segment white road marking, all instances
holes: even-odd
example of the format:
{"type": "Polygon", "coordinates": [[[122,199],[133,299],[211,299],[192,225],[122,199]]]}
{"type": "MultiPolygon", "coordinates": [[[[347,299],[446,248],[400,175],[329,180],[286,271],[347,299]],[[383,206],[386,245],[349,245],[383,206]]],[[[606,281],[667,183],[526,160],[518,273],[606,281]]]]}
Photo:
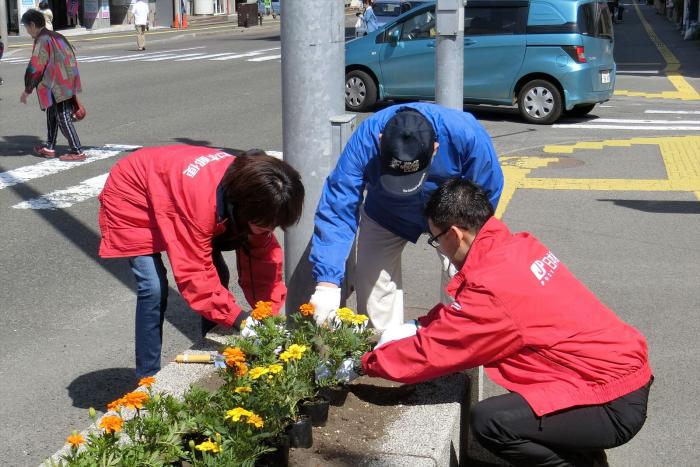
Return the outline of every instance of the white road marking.
{"type": "MultiPolygon", "coordinates": [[[[160,61],[167,60],[172,60],[174,57],[171,55],[167,56],[160,56],[162,57],[144,59],[143,61],[150,62],[160,61]]],[[[201,55],[201,51],[200,53],[195,53],[185,54],[175,55],[178,57],[189,57],[199,55],[201,55]]]]}
{"type": "Polygon", "coordinates": [[[700,131],[700,126],[657,126],[641,125],[637,126],[627,125],[608,125],[586,124],[556,124],[551,126],[554,128],[581,129],[611,129],[609,130],[618,129],[641,130],[677,131],[700,131]]]}
{"type": "Polygon", "coordinates": [[[94,162],[116,156],[125,150],[136,148],[138,146],[130,146],[109,145],[99,148],[92,148],[84,151],[87,157],[85,161],[77,162],[64,162],[57,159],[46,160],[32,165],[26,166],[0,173],[0,190],[9,187],[35,179],[40,178],[94,162]]]}
{"type": "Polygon", "coordinates": [[[256,57],[258,58],[249,59],[246,61],[251,62],[260,62],[278,59],[282,58],[281,57],[281,55],[270,55],[272,56],[256,57]]]}
{"type": "Polygon", "coordinates": [[[599,119],[590,120],[591,123],[630,123],[653,124],[665,124],[672,123],[691,124],[693,125],[700,124],[700,120],[668,120],[646,119],[626,119],[604,118],[597,118],[599,119]]]}
{"type": "Polygon", "coordinates": [[[187,61],[204,59],[208,59],[221,56],[228,55],[233,55],[233,53],[229,52],[225,53],[218,53],[214,54],[202,55],[197,57],[193,57],[176,59],[175,61],[187,61]]]}
{"type": "Polygon", "coordinates": [[[221,61],[254,56],[261,55],[266,52],[281,49],[278,47],[266,49],[239,54],[234,55],[230,56],[214,58],[211,60],[216,61],[221,61]]]}
{"type": "Polygon", "coordinates": [[[655,110],[651,109],[653,110],[645,110],[644,114],[685,114],[700,115],[700,111],[677,110],[655,110]]]}
{"type": "Polygon", "coordinates": [[[78,185],[65,189],[55,191],[51,193],[16,204],[12,207],[16,209],[36,209],[55,210],[61,208],[67,208],[75,204],[97,196],[101,191],[106,181],[109,174],[107,173],[85,180],[78,185]]]}
{"type": "Polygon", "coordinates": [[[656,70],[618,70],[617,69],[616,74],[653,74],[657,75],[661,73],[660,72],[656,70]]]}
{"type": "Polygon", "coordinates": [[[114,56],[103,58],[92,59],[84,60],[83,63],[99,62],[104,61],[117,62],[135,60],[141,59],[145,57],[153,58],[153,57],[176,52],[180,52],[194,50],[203,48],[206,46],[196,46],[187,48],[167,50],[163,51],[153,52],[148,52],[133,54],[133,53],[126,55],[114,56]]]}

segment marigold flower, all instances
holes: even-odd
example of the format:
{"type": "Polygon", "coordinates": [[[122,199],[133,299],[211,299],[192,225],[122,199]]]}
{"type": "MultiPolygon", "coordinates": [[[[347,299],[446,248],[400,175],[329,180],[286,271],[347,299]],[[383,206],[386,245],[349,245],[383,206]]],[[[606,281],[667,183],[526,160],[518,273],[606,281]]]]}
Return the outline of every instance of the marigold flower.
{"type": "Polygon", "coordinates": [[[343,308],[339,308],[336,312],[336,315],[341,322],[346,323],[352,323],[354,318],[355,314],[352,310],[346,307],[341,307],[343,308]]]}
{"type": "Polygon", "coordinates": [[[266,374],[267,374],[271,371],[266,367],[254,367],[249,371],[249,375],[251,379],[255,380],[266,374]]]}
{"type": "Polygon", "coordinates": [[[139,386],[144,386],[148,388],[149,388],[154,384],[156,380],[153,376],[149,376],[147,377],[141,378],[138,383],[139,386]]]}
{"type": "Polygon", "coordinates": [[[254,319],[260,321],[271,316],[272,316],[272,301],[259,301],[255,303],[255,307],[252,311],[250,316],[254,319]]]}
{"type": "Polygon", "coordinates": [[[243,393],[250,393],[252,392],[252,388],[248,386],[241,386],[235,388],[234,391],[236,393],[242,394],[243,393]]]}
{"type": "Polygon", "coordinates": [[[352,323],[356,325],[365,325],[368,320],[368,316],[361,314],[356,314],[352,319],[352,323]]]}
{"type": "Polygon", "coordinates": [[[252,413],[248,416],[247,421],[247,423],[253,425],[257,428],[261,428],[264,426],[264,422],[262,418],[258,415],[252,413]]]}
{"type": "Polygon", "coordinates": [[[238,377],[242,377],[248,374],[249,368],[248,370],[248,365],[245,363],[236,363],[235,368],[236,366],[236,370],[235,373],[238,377]]]}
{"type": "Polygon", "coordinates": [[[137,409],[141,409],[146,401],[149,399],[149,395],[147,393],[139,391],[136,391],[125,394],[122,398],[122,403],[124,407],[128,408],[137,409]]]}
{"type": "Polygon", "coordinates": [[[216,453],[220,452],[220,448],[218,444],[216,442],[212,442],[210,437],[208,440],[203,442],[200,444],[195,446],[196,449],[203,452],[209,452],[216,453]]]}
{"type": "Polygon", "coordinates": [[[72,434],[67,437],[66,442],[72,446],[77,447],[82,444],[86,442],[82,435],[78,434],[77,432],[73,432],[72,434]]]}
{"type": "Polygon", "coordinates": [[[104,429],[108,433],[115,433],[121,431],[123,423],[123,421],[121,417],[114,415],[108,415],[103,417],[101,421],[99,426],[104,429]]]}
{"type": "Polygon", "coordinates": [[[235,367],[239,363],[245,363],[245,355],[241,349],[237,347],[228,347],[221,353],[225,358],[226,365],[230,367],[235,367]]]}
{"type": "Polygon", "coordinates": [[[273,364],[267,367],[270,373],[275,374],[276,374],[280,373],[283,369],[282,365],[277,364],[273,364]]]}
{"type": "Polygon", "coordinates": [[[224,418],[236,422],[240,421],[242,416],[248,417],[255,414],[241,407],[237,407],[227,411],[224,418]]]}
{"type": "Polygon", "coordinates": [[[315,309],[314,305],[313,305],[309,303],[304,303],[306,304],[302,304],[299,308],[300,313],[304,316],[307,317],[313,316],[315,309]]]}
{"type": "Polygon", "coordinates": [[[297,360],[301,358],[303,354],[307,349],[306,345],[292,344],[288,349],[280,354],[280,359],[286,362],[291,359],[292,360],[297,360]]]}
{"type": "Polygon", "coordinates": [[[124,398],[120,398],[116,400],[107,404],[107,409],[110,411],[118,411],[123,404],[124,404],[124,398]]]}

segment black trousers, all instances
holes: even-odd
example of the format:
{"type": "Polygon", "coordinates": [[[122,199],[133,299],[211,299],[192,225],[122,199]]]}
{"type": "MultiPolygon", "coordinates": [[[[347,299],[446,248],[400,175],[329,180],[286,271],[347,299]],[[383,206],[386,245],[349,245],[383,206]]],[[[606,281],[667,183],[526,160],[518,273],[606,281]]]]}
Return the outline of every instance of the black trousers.
{"type": "Polygon", "coordinates": [[[648,384],[640,389],[605,404],[577,407],[537,417],[523,397],[516,393],[512,393],[483,400],[474,406],[470,414],[470,423],[474,437],[487,449],[515,466],[571,466],[582,467],[607,466],[604,450],[622,445],[631,439],[642,427],[646,419],[648,395],[653,378],[648,384]]]}
{"type": "Polygon", "coordinates": [[[71,118],[72,108],[72,101],[68,100],[59,103],[55,103],[46,109],[47,125],[48,134],[47,139],[47,148],[54,149],[56,144],[58,129],[60,128],[61,132],[68,142],[72,153],[79,153],[81,149],[81,144],[71,118]]]}

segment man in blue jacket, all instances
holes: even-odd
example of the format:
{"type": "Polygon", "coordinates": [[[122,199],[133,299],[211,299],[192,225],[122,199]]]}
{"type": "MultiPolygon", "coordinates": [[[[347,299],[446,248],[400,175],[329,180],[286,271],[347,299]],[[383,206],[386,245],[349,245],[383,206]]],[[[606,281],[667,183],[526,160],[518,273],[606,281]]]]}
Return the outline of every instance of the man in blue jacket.
{"type": "MultiPolygon", "coordinates": [[[[310,300],[315,308],[315,320],[320,324],[332,318],[341,301],[341,285],[346,276],[345,266],[358,230],[354,273],[350,281],[357,295],[357,312],[368,315],[373,326],[380,331],[403,323],[403,300],[401,270],[401,254],[408,240],[415,243],[421,234],[429,231],[424,213],[424,205],[434,190],[447,179],[458,177],[467,179],[482,186],[495,210],[503,187],[503,175],[489,135],[471,114],[427,103],[412,103],[393,106],[376,113],[361,124],[346,145],[335,168],[326,181],[317,209],[310,258],[316,289],[310,300]]],[[[443,285],[449,282],[449,260],[441,256],[443,285]]]]}

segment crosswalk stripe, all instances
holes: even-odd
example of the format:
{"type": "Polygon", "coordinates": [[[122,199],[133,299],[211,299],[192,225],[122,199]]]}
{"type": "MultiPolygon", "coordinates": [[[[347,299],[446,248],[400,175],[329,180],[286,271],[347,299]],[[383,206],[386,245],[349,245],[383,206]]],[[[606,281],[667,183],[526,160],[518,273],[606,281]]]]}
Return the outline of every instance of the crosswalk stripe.
{"type": "Polygon", "coordinates": [[[108,55],[102,55],[100,56],[84,56],[86,57],[78,56],[77,59],[79,63],[81,63],[87,61],[98,59],[107,58],[112,57],[108,55]]]}
{"type": "Polygon", "coordinates": [[[700,131],[700,126],[684,126],[680,125],[674,126],[636,125],[610,125],[588,124],[556,124],[551,126],[554,128],[581,129],[607,129],[612,130],[616,129],[641,130],[672,131],[700,131]]]}
{"type": "MultiPolygon", "coordinates": [[[[150,58],[142,61],[151,62],[167,60],[172,60],[174,57],[171,55],[167,56],[165,56],[154,58],[150,58]]],[[[189,54],[185,54],[175,55],[175,57],[187,57],[197,55],[201,55],[201,53],[193,53],[189,54]]]]}
{"type": "Polygon", "coordinates": [[[141,59],[147,57],[153,57],[158,56],[169,53],[189,51],[198,49],[205,48],[205,46],[196,46],[198,47],[193,47],[169,50],[165,51],[151,52],[146,52],[134,54],[123,55],[84,61],[89,63],[93,62],[110,61],[115,61],[113,62],[136,60],[141,59]]]}
{"type": "Polygon", "coordinates": [[[598,118],[589,122],[592,123],[627,123],[656,124],[668,124],[668,123],[693,125],[700,124],[700,120],[670,120],[648,119],[626,119],[604,118],[598,118]]]}
{"type": "Polygon", "coordinates": [[[231,55],[234,53],[228,52],[224,53],[220,53],[204,55],[196,57],[182,58],[177,59],[174,61],[188,61],[195,60],[208,59],[216,57],[218,57],[226,55],[231,55]]]}
{"type": "Polygon", "coordinates": [[[660,72],[656,70],[618,70],[617,69],[616,74],[620,75],[621,74],[656,74],[656,75],[660,74],[660,72]]]}
{"type": "Polygon", "coordinates": [[[56,191],[42,196],[18,203],[12,207],[16,209],[40,209],[55,210],[61,208],[67,208],[75,204],[97,196],[103,188],[109,174],[106,173],[101,175],[85,180],[78,185],[65,189],[56,191]]]}
{"type": "Polygon", "coordinates": [[[694,111],[696,110],[691,111],[687,110],[657,110],[651,109],[649,110],[645,110],[644,114],[683,114],[700,115],[700,111],[694,111]]]}
{"type": "Polygon", "coordinates": [[[249,59],[246,61],[253,62],[260,62],[272,60],[281,58],[281,55],[277,54],[279,55],[275,55],[260,57],[249,59]]]}
{"type": "Polygon", "coordinates": [[[269,52],[275,50],[280,50],[279,46],[274,48],[264,49],[256,51],[249,52],[247,53],[237,54],[230,56],[214,58],[211,60],[216,61],[221,61],[234,59],[238,58],[242,58],[260,55],[264,54],[265,52],[269,52]]]}
{"type": "Polygon", "coordinates": [[[57,159],[46,160],[32,165],[26,166],[0,173],[0,190],[6,188],[35,179],[40,178],[94,162],[116,156],[124,151],[137,148],[138,146],[109,145],[99,148],[93,148],[85,150],[86,160],[78,162],[64,162],[57,159]]]}

